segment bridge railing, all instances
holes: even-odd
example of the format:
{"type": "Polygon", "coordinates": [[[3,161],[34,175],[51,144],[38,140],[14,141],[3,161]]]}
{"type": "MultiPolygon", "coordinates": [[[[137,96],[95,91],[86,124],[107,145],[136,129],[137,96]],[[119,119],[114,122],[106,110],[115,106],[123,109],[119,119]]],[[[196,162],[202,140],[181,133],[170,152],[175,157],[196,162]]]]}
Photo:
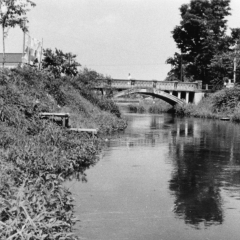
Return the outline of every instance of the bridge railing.
{"type": "Polygon", "coordinates": [[[105,88],[109,87],[121,89],[128,89],[136,87],[149,88],[155,88],[160,90],[173,91],[197,91],[202,90],[202,81],[188,82],[168,81],[158,81],[154,80],[150,81],[142,80],[132,80],[116,79],[108,80],[107,82],[104,80],[99,79],[100,84],[99,84],[97,88],[105,88]]]}

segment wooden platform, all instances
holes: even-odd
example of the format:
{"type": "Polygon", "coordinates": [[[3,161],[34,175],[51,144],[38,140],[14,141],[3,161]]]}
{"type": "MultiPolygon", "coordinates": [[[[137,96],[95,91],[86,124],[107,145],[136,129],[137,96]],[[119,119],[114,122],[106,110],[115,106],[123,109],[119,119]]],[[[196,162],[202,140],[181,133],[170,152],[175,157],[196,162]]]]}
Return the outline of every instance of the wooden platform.
{"type": "Polygon", "coordinates": [[[55,113],[43,112],[39,114],[40,118],[44,119],[48,119],[52,120],[56,122],[61,122],[62,126],[67,127],[69,127],[69,122],[70,114],[68,113],[55,113]]]}
{"type": "Polygon", "coordinates": [[[78,132],[86,132],[92,134],[92,136],[96,135],[98,131],[97,129],[93,129],[83,128],[71,128],[68,130],[78,132]]]}
{"type": "Polygon", "coordinates": [[[41,115],[39,116],[54,116],[65,117],[69,117],[70,115],[70,113],[55,113],[43,112],[39,114],[41,115]]]}
{"type": "Polygon", "coordinates": [[[98,130],[97,129],[85,128],[70,128],[69,122],[70,114],[68,113],[55,113],[43,112],[39,114],[41,119],[49,119],[53,121],[58,123],[60,122],[62,126],[67,127],[69,131],[82,132],[86,132],[92,135],[93,136],[97,134],[98,132],[98,130]]]}

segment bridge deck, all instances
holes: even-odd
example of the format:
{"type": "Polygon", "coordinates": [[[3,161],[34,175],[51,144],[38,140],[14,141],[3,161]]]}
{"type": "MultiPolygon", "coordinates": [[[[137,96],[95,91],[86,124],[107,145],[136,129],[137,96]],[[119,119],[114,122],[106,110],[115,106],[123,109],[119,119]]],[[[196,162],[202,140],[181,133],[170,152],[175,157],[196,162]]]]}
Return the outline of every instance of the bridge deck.
{"type": "Polygon", "coordinates": [[[138,87],[139,88],[155,88],[160,90],[169,91],[180,91],[197,92],[202,91],[202,81],[188,82],[167,81],[147,80],[131,80],[117,79],[107,80],[109,81],[99,79],[99,86],[95,88],[106,88],[111,87],[117,89],[123,89],[121,90],[134,88],[138,87]]]}

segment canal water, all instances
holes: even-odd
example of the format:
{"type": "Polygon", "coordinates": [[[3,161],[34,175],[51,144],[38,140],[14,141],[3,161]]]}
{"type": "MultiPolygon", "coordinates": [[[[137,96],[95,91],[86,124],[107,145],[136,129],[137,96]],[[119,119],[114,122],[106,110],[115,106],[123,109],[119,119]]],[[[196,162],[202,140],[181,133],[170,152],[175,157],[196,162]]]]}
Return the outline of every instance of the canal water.
{"type": "Polygon", "coordinates": [[[80,221],[76,226],[76,233],[81,239],[98,240],[193,240],[239,240],[240,234],[240,125],[222,121],[185,118],[177,118],[167,114],[152,115],[136,114],[125,114],[129,125],[124,132],[106,140],[106,147],[103,151],[99,162],[94,166],[86,171],[87,177],[87,182],[69,181],[66,185],[72,192],[76,201],[76,214],[80,221]]]}

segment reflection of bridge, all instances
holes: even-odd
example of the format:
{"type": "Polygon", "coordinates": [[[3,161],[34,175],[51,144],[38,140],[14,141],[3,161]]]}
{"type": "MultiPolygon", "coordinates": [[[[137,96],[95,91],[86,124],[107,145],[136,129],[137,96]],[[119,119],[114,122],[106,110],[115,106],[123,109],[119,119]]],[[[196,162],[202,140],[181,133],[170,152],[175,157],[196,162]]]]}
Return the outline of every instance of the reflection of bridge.
{"type": "Polygon", "coordinates": [[[169,82],[165,81],[159,81],[153,80],[155,81],[137,80],[122,80],[118,79],[104,80],[98,79],[99,83],[96,89],[98,89],[105,93],[107,89],[112,88],[114,91],[114,98],[117,98],[121,96],[133,94],[140,94],[149,95],[154,97],[159,98],[164,100],[172,105],[179,104],[183,104],[184,102],[189,103],[189,102],[197,104],[201,100],[204,95],[202,88],[202,81],[190,82],[181,82],[173,81],[169,82]]]}
{"type": "MultiPolygon", "coordinates": [[[[144,133],[137,135],[131,134],[125,134],[125,138],[119,138],[113,139],[107,143],[109,147],[114,147],[118,146],[129,148],[127,149],[138,147],[153,147],[161,144],[167,141],[169,144],[170,151],[175,151],[176,144],[178,143],[179,148],[179,152],[183,153],[185,145],[189,143],[199,145],[200,143],[200,130],[197,124],[193,122],[187,121],[178,121],[172,128],[170,124],[168,130],[162,131],[166,125],[163,121],[154,131],[148,133],[144,133]]],[[[154,122],[152,122],[150,127],[154,125],[154,122]]]]}

